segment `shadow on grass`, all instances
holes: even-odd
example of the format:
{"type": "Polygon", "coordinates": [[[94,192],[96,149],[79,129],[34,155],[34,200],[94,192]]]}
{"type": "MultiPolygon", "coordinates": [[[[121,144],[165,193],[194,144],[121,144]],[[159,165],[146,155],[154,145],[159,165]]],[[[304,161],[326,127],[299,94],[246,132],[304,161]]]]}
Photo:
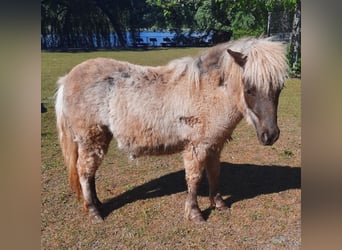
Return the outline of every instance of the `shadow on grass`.
{"type": "MultiPolygon", "coordinates": [[[[241,200],[255,197],[262,194],[267,194],[274,193],[290,189],[296,189],[301,188],[301,167],[276,166],[241,164],[234,164],[223,162],[221,164],[220,187],[220,191],[222,195],[230,195],[225,201],[229,208],[232,204],[241,200]]],[[[139,186],[120,195],[104,202],[101,211],[103,217],[107,217],[111,212],[129,203],[139,200],[164,196],[186,191],[185,172],[183,170],[168,174],[139,186]]],[[[198,193],[199,196],[208,196],[208,183],[206,178],[203,178],[198,193]]],[[[209,208],[202,212],[206,220],[209,216],[212,209],[209,208]]]]}

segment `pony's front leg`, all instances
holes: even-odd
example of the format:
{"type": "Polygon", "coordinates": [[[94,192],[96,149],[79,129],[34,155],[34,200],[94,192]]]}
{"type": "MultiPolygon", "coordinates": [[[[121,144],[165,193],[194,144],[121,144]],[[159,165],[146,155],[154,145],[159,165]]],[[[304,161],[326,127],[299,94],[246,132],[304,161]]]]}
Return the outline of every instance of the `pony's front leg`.
{"type": "Polygon", "coordinates": [[[227,209],[227,207],[225,203],[222,198],[221,194],[219,192],[219,187],[220,165],[220,159],[219,161],[220,156],[219,152],[209,155],[206,161],[206,167],[205,167],[209,185],[209,197],[211,205],[211,207],[219,209],[227,209]]]}
{"type": "Polygon", "coordinates": [[[188,192],[185,204],[185,218],[190,220],[196,223],[204,222],[204,220],[198,205],[197,197],[197,193],[202,176],[203,171],[204,167],[204,161],[198,158],[196,154],[192,148],[185,151],[183,155],[186,177],[188,192]]]}

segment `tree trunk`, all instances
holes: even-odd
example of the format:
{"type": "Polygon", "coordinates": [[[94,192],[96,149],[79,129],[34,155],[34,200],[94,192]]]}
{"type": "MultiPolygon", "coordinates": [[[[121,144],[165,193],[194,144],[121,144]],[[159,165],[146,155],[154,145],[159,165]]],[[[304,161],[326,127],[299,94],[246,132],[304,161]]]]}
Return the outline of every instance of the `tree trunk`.
{"type": "Polygon", "coordinates": [[[122,47],[127,47],[127,42],[123,32],[120,26],[116,21],[116,18],[109,14],[107,14],[108,17],[111,22],[112,25],[118,37],[119,42],[122,47]]]}
{"type": "Polygon", "coordinates": [[[108,18],[112,25],[118,37],[119,42],[122,47],[127,47],[127,45],[126,36],[124,36],[124,32],[121,27],[119,19],[115,12],[118,11],[112,6],[106,6],[106,4],[105,2],[100,0],[97,0],[95,1],[97,5],[103,12],[108,18]]]}
{"type": "Polygon", "coordinates": [[[291,50],[290,51],[291,55],[291,59],[290,63],[292,64],[292,68],[294,69],[296,68],[298,63],[301,56],[301,0],[297,0],[295,10],[293,24],[291,38],[291,42],[290,46],[291,50]]]}
{"type": "Polygon", "coordinates": [[[270,37],[270,32],[271,18],[272,13],[270,10],[268,13],[267,29],[267,36],[270,37]]]}

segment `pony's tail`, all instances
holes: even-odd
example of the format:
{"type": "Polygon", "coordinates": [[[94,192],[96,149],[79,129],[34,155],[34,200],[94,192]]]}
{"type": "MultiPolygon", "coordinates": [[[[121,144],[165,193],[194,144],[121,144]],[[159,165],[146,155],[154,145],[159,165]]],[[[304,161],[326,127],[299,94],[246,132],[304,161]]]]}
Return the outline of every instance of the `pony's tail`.
{"type": "Polygon", "coordinates": [[[59,86],[56,94],[55,105],[56,119],[57,129],[59,141],[66,166],[67,166],[69,178],[69,183],[72,190],[76,192],[79,201],[81,197],[81,189],[79,177],[77,169],[78,151],[78,144],[74,140],[72,131],[64,114],[64,101],[63,94],[65,79],[65,77],[61,77],[57,82],[59,86]]]}

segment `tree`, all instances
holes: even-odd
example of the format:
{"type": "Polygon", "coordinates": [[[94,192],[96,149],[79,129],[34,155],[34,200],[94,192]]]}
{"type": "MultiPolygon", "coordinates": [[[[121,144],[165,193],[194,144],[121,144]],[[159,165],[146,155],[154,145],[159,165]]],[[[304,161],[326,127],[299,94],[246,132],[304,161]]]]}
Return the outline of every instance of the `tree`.
{"type": "Polygon", "coordinates": [[[193,30],[195,22],[194,18],[198,4],[201,0],[194,0],[190,1],[186,0],[173,0],[169,1],[157,0],[147,0],[146,2],[151,6],[157,7],[153,10],[158,11],[163,15],[155,15],[164,18],[160,21],[155,19],[156,23],[161,24],[161,28],[165,28],[176,32],[177,33],[181,32],[185,28],[193,30]]]}
{"type": "Polygon", "coordinates": [[[296,0],[295,10],[294,13],[293,24],[290,43],[289,58],[289,62],[294,74],[300,74],[301,66],[301,0],[296,0]]]}
{"type": "Polygon", "coordinates": [[[219,1],[206,0],[199,2],[199,6],[195,15],[196,25],[197,30],[206,32],[207,34],[211,34],[213,43],[224,42],[230,40],[232,33],[231,26],[231,22],[228,16],[228,9],[232,1],[219,1]]]}
{"type": "Polygon", "coordinates": [[[110,21],[112,26],[116,33],[117,34],[120,45],[124,47],[127,47],[127,43],[125,33],[125,27],[126,29],[125,21],[128,14],[126,13],[129,11],[130,7],[130,1],[120,0],[115,1],[105,0],[95,0],[96,5],[97,5],[108,18],[110,21]]]}
{"type": "Polygon", "coordinates": [[[267,29],[267,21],[268,13],[266,7],[265,1],[255,0],[239,0],[241,1],[236,1],[230,6],[228,14],[232,21],[232,29],[235,39],[244,36],[259,36],[266,33],[267,29]]]}
{"type": "Polygon", "coordinates": [[[68,48],[73,47],[92,48],[96,46],[96,42],[102,41],[105,43],[109,43],[109,37],[111,30],[110,23],[108,19],[94,3],[90,0],[75,0],[71,1],[63,0],[41,0],[41,24],[42,44],[42,48],[45,48],[49,44],[53,47],[63,47],[68,48]]]}
{"type": "MultiPolygon", "coordinates": [[[[190,34],[194,31],[203,32],[211,36],[214,44],[245,36],[257,36],[268,33],[271,19],[275,13],[284,12],[286,17],[294,16],[293,29],[291,40],[290,59],[292,65],[297,65],[300,60],[300,0],[179,0],[51,0],[41,0],[41,22],[42,48],[49,43],[56,47],[94,47],[99,44],[110,44],[109,36],[114,31],[117,35],[120,46],[127,47],[126,32],[130,32],[134,41],[141,29],[159,28],[174,31],[179,34],[186,29],[190,34]]],[[[279,27],[286,23],[277,16],[278,24],[272,20],[273,27],[279,27]]]]}

